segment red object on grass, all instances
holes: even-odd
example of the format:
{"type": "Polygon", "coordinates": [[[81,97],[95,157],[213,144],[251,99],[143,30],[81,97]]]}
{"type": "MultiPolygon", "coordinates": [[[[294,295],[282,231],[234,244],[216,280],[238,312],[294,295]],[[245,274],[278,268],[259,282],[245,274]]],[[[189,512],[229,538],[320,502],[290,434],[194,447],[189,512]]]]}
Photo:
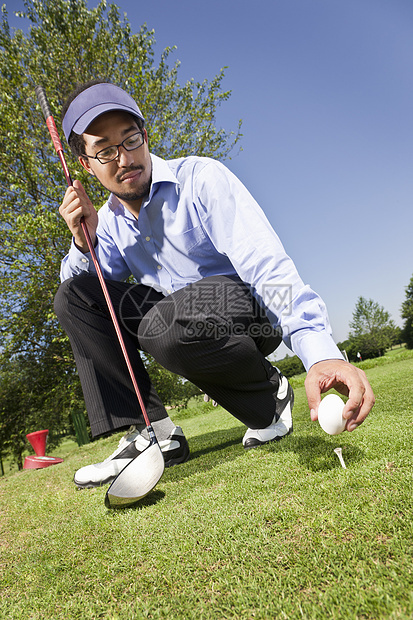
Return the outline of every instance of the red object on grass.
{"type": "Polygon", "coordinates": [[[42,430],[27,434],[26,437],[34,449],[37,456],[43,456],[45,455],[47,439],[49,431],[47,430],[42,430]]]}
{"type": "Polygon", "coordinates": [[[45,456],[46,446],[48,434],[49,430],[42,430],[25,435],[35,451],[36,455],[26,457],[23,466],[24,469],[37,469],[46,467],[63,462],[63,459],[56,457],[51,457],[45,456]]]}

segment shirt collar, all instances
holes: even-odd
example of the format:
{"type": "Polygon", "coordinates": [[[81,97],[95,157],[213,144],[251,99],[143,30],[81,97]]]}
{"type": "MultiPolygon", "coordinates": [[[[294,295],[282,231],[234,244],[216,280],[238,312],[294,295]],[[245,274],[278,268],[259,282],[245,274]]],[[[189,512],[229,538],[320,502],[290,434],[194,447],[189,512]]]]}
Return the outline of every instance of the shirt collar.
{"type": "Polygon", "coordinates": [[[157,183],[166,182],[171,182],[177,184],[179,183],[177,179],[168,166],[168,162],[161,158],[155,155],[151,154],[152,164],[153,164],[152,175],[152,186],[157,183]]]}
{"type": "MultiPolygon", "coordinates": [[[[178,185],[179,183],[176,177],[169,168],[167,161],[151,153],[152,167],[152,182],[150,190],[148,202],[150,201],[157,186],[162,183],[169,182],[178,185]]],[[[107,204],[110,209],[115,212],[120,209],[124,212],[123,206],[115,195],[110,194],[107,204]]]]}

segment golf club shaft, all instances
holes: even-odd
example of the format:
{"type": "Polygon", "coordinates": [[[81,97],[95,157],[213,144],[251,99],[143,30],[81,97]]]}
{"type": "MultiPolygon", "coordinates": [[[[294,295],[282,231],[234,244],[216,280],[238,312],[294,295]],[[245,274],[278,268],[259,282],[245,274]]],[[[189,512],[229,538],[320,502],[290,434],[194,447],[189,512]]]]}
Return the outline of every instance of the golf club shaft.
{"type": "MultiPolygon", "coordinates": [[[[109,311],[116,333],[134,388],[146,425],[153,431],[136,379],[130,360],[121,330],[99,262],[86,224],[82,216],[81,222],[82,230],[85,236],[88,247],[109,311]]],[[[40,86],[35,86],[35,92],[45,118],[48,129],[57,154],[60,160],[68,186],[73,186],[71,176],[65,158],[63,149],[55,123],[47,99],[44,88],[40,86]]]]}

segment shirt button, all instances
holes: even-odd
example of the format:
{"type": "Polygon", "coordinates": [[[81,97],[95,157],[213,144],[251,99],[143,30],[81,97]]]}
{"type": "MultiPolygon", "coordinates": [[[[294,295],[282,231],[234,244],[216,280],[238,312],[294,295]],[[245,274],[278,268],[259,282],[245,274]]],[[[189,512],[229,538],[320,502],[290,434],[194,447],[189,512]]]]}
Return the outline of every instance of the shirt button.
{"type": "Polygon", "coordinates": [[[157,269],[160,270],[162,269],[162,266],[161,265],[157,265],[157,269]]]}
{"type": "Polygon", "coordinates": [[[86,263],[88,262],[88,259],[84,258],[83,259],[82,257],[81,262],[86,263]]]}
{"type": "Polygon", "coordinates": [[[146,241],[150,241],[151,240],[150,236],[147,236],[145,237],[146,241]]]}
{"type": "Polygon", "coordinates": [[[168,289],[167,292],[169,294],[173,293],[171,292],[173,291],[168,289]]]}

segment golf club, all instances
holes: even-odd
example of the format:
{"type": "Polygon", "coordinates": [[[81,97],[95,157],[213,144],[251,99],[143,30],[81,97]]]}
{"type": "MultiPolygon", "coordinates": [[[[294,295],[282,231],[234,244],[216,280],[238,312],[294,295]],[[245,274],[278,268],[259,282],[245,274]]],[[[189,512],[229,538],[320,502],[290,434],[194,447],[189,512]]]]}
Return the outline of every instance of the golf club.
{"type": "MultiPolygon", "coordinates": [[[[136,379],[125,344],[119,324],[100,265],[95,252],[86,223],[82,217],[81,224],[98,278],[101,286],[118,339],[132,382],[145,422],[150,442],[149,446],[123,469],[113,481],[107,491],[105,498],[105,507],[124,507],[135,503],[150,492],[155,486],[163,474],[165,465],[163,455],[150,422],[136,379]]],[[[69,170],[65,159],[63,149],[43,86],[35,86],[35,92],[47,124],[52,141],[62,166],[68,186],[73,185],[69,170]]]]}

